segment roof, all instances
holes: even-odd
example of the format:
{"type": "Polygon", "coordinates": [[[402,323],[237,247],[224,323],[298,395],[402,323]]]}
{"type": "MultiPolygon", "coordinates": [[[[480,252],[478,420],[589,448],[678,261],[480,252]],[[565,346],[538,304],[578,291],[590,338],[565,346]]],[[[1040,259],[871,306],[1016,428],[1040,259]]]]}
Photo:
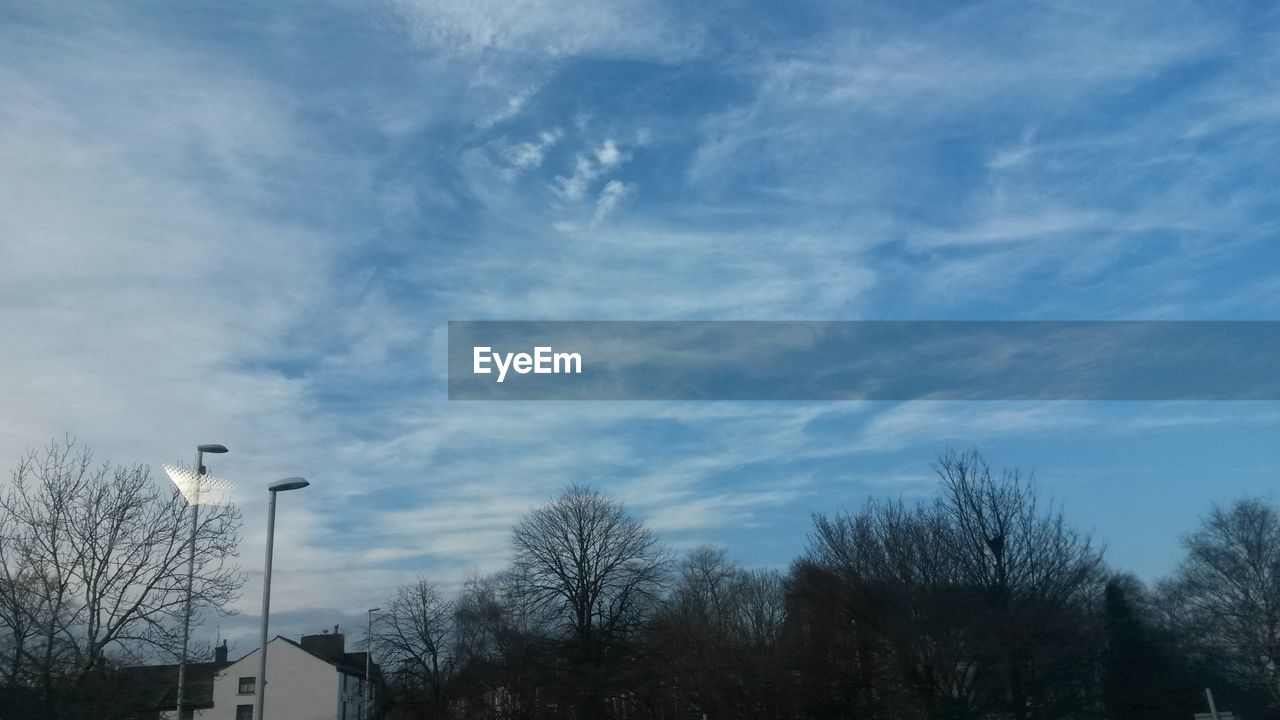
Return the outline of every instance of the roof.
{"type": "MultiPolygon", "coordinates": [[[[136,708],[146,710],[164,710],[177,709],[178,664],[121,667],[121,681],[137,692],[136,708]]],[[[188,707],[209,708],[213,706],[213,678],[219,671],[231,664],[230,662],[188,663],[186,672],[187,694],[184,702],[188,707]]]]}
{"type": "MultiPolygon", "coordinates": [[[[337,661],[333,658],[309,649],[298,642],[281,635],[276,635],[270,642],[278,640],[282,641],[321,661],[347,673],[360,677],[364,677],[364,671],[366,660],[366,652],[344,653],[341,661],[337,661]]],[[[380,672],[376,663],[371,666],[372,670],[371,674],[376,677],[380,672]]],[[[257,652],[256,648],[240,658],[237,662],[257,652]]]]}

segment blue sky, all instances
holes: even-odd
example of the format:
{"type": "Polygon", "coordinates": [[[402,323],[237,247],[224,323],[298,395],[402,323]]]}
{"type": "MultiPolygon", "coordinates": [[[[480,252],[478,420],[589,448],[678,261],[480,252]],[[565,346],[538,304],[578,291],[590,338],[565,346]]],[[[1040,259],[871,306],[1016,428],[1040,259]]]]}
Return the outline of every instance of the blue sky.
{"type": "MultiPolygon", "coordinates": [[[[223,442],[233,449],[212,467],[254,488],[277,476],[306,475],[315,487],[283,499],[274,600],[284,632],[355,620],[419,571],[446,584],[502,566],[511,522],[570,481],[590,482],[624,501],[676,547],[720,542],[748,565],[783,565],[802,549],[809,512],[854,506],[867,495],[930,496],[930,460],[942,447],[979,445],[994,463],[1034,468],[1042,490],[1108,546],[1111,563],[1153,579],[1176,564],[1178,539],[1213,502],[1272,490],[1280,478],[1280,408],[1274,403],[449,403],[445,398],[445,330],[449,319],[1257,319],[1280,320],[1280,15],[1270,3],[813,3],[403,2],[365,3],[7,4],[0,15],[0,455],[10,467],[23,449],[69,433],[115,462],[187,462],[196,442],[223,442]]],[[[262,509],[246,504],[244,565],[259,567],[262,509]]],[[[254,613],[260,575],[253,575],[240,607],[254,613]]]]}

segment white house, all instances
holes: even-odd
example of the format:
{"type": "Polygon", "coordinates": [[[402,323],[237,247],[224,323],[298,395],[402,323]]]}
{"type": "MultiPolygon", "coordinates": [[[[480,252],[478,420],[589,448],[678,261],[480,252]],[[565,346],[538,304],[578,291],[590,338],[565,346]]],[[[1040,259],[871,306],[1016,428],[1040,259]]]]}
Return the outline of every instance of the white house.
{"type": "MultiPolygon", "coordinates": [[[[368,720],[365,709],[365,653],[346,653],[344,637],[336,632],[303,637],[300,643],[278,635],[267,644],[267,671],[268,685],[265,700],[265,715],[272,720],[368,720]]],[[[210,707],[194,710],[194,720],[252,720],[258,685],[258,649],[222,668],[214,675],[210,707]]],[[[376,681],[369,692],[376,692],[376,681]]],[[[376,664],[372,675],[377,679],[376,664]]]]}

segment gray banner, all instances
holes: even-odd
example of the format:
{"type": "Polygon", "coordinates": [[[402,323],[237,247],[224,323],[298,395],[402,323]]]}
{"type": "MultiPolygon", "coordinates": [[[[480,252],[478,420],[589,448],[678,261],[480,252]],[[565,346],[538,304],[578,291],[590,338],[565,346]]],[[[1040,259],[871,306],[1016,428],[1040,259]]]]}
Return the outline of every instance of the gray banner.
{"type": "Polygon", "coordinates": [[[1275,400],[1280,399],[1280,321],[998,321],[676,321],[451,321],[449,325],[448,390],[450,400],[1275,400]]]}

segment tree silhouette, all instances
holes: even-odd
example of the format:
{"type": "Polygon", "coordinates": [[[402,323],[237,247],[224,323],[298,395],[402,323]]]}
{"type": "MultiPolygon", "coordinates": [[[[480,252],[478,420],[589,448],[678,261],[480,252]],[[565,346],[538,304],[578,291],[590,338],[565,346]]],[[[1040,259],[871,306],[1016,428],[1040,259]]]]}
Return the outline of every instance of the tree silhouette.
{"type": "Polygon", "coordinates": [[[525,515],[514,528],[513,589],[532,612],[545,612],[566,655],[567,669],[575,675],[579,718],[599,717],[603,698],[630,640],[657,605],[668,566],[668,556],[652,531],[628,515],[622,505],[583,485],[572,485],[551,502],[525,515]]]}

